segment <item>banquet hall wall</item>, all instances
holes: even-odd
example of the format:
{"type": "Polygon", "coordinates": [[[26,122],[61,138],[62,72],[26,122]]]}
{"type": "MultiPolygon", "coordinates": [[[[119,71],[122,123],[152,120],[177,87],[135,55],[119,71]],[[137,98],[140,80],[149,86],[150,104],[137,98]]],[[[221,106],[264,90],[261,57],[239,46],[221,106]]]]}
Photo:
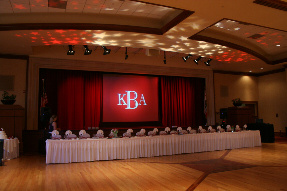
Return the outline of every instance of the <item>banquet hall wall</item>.
{"type": "MultiPolygon", "coordinates": [[[[7,76],[15,76],[14,79],[14,90],[11,90],[7,91],[11,94],[15,94],[17,96],[16,99],[15,105],[19,105],[25,108],[25,100],[26,80],[26,72],[27,62],[26,60],[18,59],[8,59],[0,58],[0,75],[7,76]]],[[[0,88],[0,94],[1,96],[3,92],[0,88]]],[[[2,95],[1,98],[0,99],[2,99],[2,95]]],[[[1,101],[0,104],[2,104],[1,101]]]]}
{"type": "Polygon", "coordinates": [[[259,114],[260,118],[262,118],[264,123],[270,123],[274,125],[275,132],[285,132],[287,125],[287,98],[286,100],[287,94],[287,71],[285,68],[285,72],[279,72],[279,73],[262,76],[258,77],[259,98],[258,103],[259,101],[259,114]]]}
{"type": "Polygon", "coordinates": [[[252,76],[235,75],[227,74],[223,74],[215,73],[214,76],[215,94],[216,122],[220,124],[221,124],[222,120],[219,113],[221,108],[224,108],[233,107],[232,99],[239,98],[244,101],[257,101],[259,100],[258,81],[259,83],[258,77],[252,76]]]}

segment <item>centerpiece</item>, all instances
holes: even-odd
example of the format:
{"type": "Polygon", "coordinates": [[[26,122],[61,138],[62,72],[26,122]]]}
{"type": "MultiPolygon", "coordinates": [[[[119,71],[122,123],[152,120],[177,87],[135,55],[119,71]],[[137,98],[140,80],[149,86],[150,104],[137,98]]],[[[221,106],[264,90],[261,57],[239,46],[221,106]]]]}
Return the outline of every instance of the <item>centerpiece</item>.
{"type": "Polygon", "coordinates": [[[243,105],[242,104],[242,100],[241,102],[240,98],[234,98],[236,99],[232,99],[233,104],[235,107],[243,105]]]}
{"type": "Polygon", "coordinates": [[[117,138],[118,130],[119,129],[112,129],[111,132],[112,133],[114,138],[117,138]]]}
{"type": "Polygon", "coordinates": [[[16,95],[12,94],[13,95],[8,95],[10,94],[6,91],[4,91],[3,95],[2,93],[2,98],[1,102],[5,105],[13,105],[14,104],[16,100],[15,101],[16,95]]]}

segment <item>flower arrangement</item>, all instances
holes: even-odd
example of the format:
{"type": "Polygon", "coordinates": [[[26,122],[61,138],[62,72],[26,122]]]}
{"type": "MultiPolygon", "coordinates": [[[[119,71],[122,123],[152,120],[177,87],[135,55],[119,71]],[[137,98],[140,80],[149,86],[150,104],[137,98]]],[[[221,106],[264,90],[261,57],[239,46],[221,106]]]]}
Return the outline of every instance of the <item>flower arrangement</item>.
{"type": "Polygon", "coordinates": [[[113,133],[114,137],[117,137],[118,131],[118,129],[113,129],[112,128],[111,133],[113,133]]]}
{"type": "Polygon", "coordinates": [[[247,130],[247,124],[246,124],[243,126],[244,130],[247,130]]]}
{"type": "Polygon", "coordinates": [[[104,134],[103,130],[98,130],[97,133],[99,135],[104,135],[104,134]]]}
{"type": "Polygon", "coordinates": [[[212,126],[209,126],[208,129],[209,132],[213,129],[212,126]]]}
{"type": "Polygon", "coordinates": [[[59,131],[57,130],[53,130],[51,133],[53,136],[58,135],[59,135],[59,131]]]}
{"type": "Polygon", "coordinates": [[[136,133],[136,136],[141,136],[139,137],[145,136],[146,130],[145,129],[141,129],[140,131],[136,133]]]}
{"type": "Polygon", "coordinates": [[[128,129],[127,132],[128,133],[133,133],[133,130],[132,129],[128,129]]]}
{"type": "Polygon", "coordinates": [[[165,129],[166,132],[169,132],[170,130],[169,126],[168,128],[167,126],[165,129]]]}
{"type": "Polygon", "coordinates": [[[80,132],[79,130],[79,135],[82,136],[87,133],[86,132],[85,130],[81,130],[80,132]]]}
{"type": "Polygon", "coordinates": [[[242,100],[241,102],[240,98],[234,98],[236,99],[232,99],[233,105],[236,106],[241,106],[242,104],[242,100]]]}
{"type": "Polygon", "coordinates": [[[9,95],[10,94],[6,91],[4,91],[4,93],[2,95],[2,100],[15,100],[16,96],[16,95],[13,94],[9,95]]]}
{"type": "Polygon", "coordinates": [[[68,136],[72,134],[72,131],[68,130],[65,132],[65,136],[68,136]]]}
{"type": "Polygon", "coordinates": [[[16,99],[16,95],[13,94],[9,95],[10,94],[6,91],[4,91],[4,93],[2,95],[2,100],[1,101],[3,104],[10,105],[14,104],[16,100],[14,99],[16,99]]]}
{"type": "Polygon", "coordinates": [[[99,130],[101,129],[97,130],[97,134],[95,135],[94,136],[94,137],[99,138],[104,138],[104,134],[103,130],[99,130]]]}
{"type": "Polygon", "coordinates": [[[117,134],[118,133],[118,129],[112,129],[111,131],[112,133],[116,133],[117,134]]]}
{"type": "Polygon", "coordinates": [[[129,137],[130,138],[131,137],[131,133],[133,133],[133,130],[132,129],[128,129],[124,134],[123,132],[123,137],[129,137]]]}

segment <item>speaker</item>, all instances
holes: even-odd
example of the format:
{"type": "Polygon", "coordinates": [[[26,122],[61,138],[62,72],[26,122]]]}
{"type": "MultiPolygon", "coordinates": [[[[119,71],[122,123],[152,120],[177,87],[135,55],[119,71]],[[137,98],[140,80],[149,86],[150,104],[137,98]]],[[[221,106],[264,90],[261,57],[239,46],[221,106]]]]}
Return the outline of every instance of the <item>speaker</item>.
{"type": "Polygon", "coordinates": [[[3,151],[4,143],[4,139],[0,139],[0,166],[4,165],[3,163],[2,165],[2,160],[4,156],[3,151]]]}
{"type": "Polygon", "coordinates": [[[220,119],[227,119],[227,108],[221,108],[220,111],[220,119]]]}

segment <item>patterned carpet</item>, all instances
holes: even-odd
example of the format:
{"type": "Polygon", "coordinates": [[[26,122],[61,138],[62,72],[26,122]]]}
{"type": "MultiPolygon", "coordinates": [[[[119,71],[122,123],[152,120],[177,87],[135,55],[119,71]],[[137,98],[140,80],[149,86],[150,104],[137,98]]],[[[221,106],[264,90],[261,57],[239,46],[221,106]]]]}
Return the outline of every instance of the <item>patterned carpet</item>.
{"type": "Polygon", "coordinates": [[[208,173],[215,173],[220,172],[231,171],[235,170],[248,168],[255,167],[255,165],[251,165],[242,163],[236,162],[231,161],[222,159],[214,159],[210,160],[205,160],[182,164],[183,165],[200,171],[208,173]]]}
{"type": "Polygon", "coordinates": [[[204,174],[195,181],[187,190],[187,191],[191,191],[195,190],[200,183],[210,174],[214,173],[230,171],[242,169],[255,167],[257,165],[252,165],[236,162],[224,159],[229,153],[231,150],[227,150],[221,157],[217,159],[204,160],[192,162],[179,163],[182,165],[188,167],[204,172],[204,174]]]}

